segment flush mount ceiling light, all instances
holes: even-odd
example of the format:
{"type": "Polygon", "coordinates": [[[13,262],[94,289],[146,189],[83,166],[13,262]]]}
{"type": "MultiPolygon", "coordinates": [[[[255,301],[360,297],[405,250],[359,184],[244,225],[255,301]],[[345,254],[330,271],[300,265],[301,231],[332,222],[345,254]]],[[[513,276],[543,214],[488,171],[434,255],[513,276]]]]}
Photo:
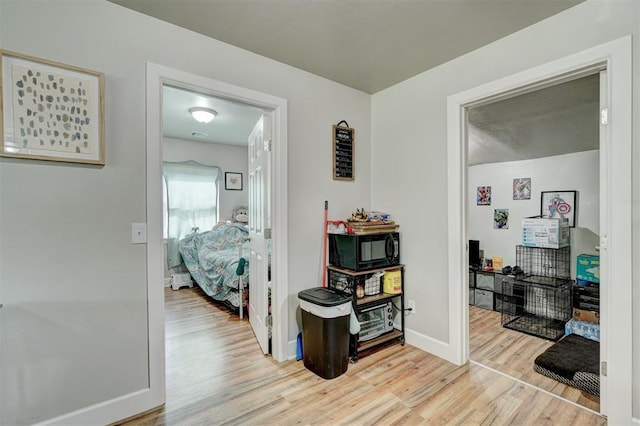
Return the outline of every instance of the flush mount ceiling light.
{"type": "Polygon", "coordinates": [[[209,108],[201,107],[193,107],[188,110],[196,121],[203,123],[208,123],[212,121],[217,114],[215,110],[209,108]]]}

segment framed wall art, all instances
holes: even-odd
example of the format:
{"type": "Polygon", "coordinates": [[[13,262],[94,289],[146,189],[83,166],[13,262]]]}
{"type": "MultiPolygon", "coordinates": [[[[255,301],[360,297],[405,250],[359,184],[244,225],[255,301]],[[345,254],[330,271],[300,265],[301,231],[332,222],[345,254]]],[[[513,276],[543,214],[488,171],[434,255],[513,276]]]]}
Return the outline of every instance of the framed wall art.
{"type": "Polygon", "coordinates": [[[541,194],[541,216],[544,218],[569,218],[569,227],[575,227],[576,209],[576,197],[577,191],[543,191],[541,194]]]}
{"type": "Polygon", "coordinates": [[[225,172],[225,190],[243,190],[243,178],[242,173],[232,172],[225,172]]]}
{"type": "Polygon", "coordinates": [[[104,74],[102,73],[0,49],[0,83],[2,95],[0,129],[2,140],[0,148],[0,156],[18,158],[104,165],[104,74]]]}

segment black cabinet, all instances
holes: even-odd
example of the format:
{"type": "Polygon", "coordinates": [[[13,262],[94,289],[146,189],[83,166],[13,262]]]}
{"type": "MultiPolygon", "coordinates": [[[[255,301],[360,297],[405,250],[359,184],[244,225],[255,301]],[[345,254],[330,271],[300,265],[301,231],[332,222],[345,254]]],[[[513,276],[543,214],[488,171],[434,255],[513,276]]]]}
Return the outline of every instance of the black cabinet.
{"type": "Polygon", "coordinates": [[[573,285],[573,307],[579,309],[597,312],[599,312],[599,284],[595,283],[590,283],[587,285],[573,285]]]}

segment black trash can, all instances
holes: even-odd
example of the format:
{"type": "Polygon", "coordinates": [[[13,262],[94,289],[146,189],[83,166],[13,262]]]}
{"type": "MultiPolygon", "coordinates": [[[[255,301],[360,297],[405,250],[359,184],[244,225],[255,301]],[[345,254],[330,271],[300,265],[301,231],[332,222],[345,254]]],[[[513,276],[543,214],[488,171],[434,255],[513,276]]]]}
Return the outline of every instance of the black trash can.
{"type": "Polygon", "coordinates": [[[337,292],[333,290],[321,287],[300,291],[298,295],[301,309],[302,325],[303,362],[305,367],[321,377],[327,379],[335,378],[346,372],[349,362],[349,331],[351,308],[351,296],[337,292]]]}

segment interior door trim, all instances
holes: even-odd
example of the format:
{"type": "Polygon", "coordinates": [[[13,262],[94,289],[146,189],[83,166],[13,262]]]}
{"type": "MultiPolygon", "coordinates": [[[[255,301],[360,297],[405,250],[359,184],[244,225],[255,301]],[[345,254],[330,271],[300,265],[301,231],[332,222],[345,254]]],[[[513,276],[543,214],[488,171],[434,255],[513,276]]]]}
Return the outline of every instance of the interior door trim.
{"type": "Polygon", "coordinates": [[[608,255],[604,256],[605,264],[601,264],[601,279],[609,284],[601,295],[601,344],[606,346],[608,374],[601,390],[601,413],[606,414],[611,424],[630,424],[632,419],[632,352],[632,271],[632,242],[630,228],[632,224],[631,198],[632,96],[632,51],[631,36],[627,36],[527,70],[449,97],[447,102],[448,132],[448,200],[449,223],[448,236],[449,248],[449,361],[464,365],[469,359],[468,290],[466,256],[466,216],[467,180],[466,112],[467,106],[542,83],[558,82],[589,70],[595,72],[602,69],[607,69],[606,83],[609,90],[609,107],[613,114],[604,139],[600,143],[601,149],[605,149],[606,165],[601,163],[601,177],[608,173],[605,194],[609,199],[604,207],[601,198],[601,214],[600,233],[608,236],[608,255]],[[606,209],[606,219],[602,217],[602,208],[606,209]]]}

